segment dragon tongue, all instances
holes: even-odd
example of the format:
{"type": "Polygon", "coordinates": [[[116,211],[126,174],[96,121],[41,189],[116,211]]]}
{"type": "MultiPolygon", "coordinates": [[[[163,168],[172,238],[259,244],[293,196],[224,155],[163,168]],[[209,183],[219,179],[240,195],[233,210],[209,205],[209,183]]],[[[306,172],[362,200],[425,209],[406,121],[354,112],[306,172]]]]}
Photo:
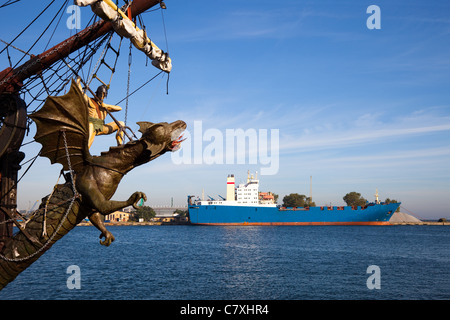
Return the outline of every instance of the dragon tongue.
{"type": "Polygon", "coordinates": [[[178,150],[181,146],[180,144],[185,140],[186,140],[186,138],[182,139],[183,135],[182,135],[180,136],[176,139],[177,140],[172,141],[171,148],[172,151],[174,151],[178,150]]]}

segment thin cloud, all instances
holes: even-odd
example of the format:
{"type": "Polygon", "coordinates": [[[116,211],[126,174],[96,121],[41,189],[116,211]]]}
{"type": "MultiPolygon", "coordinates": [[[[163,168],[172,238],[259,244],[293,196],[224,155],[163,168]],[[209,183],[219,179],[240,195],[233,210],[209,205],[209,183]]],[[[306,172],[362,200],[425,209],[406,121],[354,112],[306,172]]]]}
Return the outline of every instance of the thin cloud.
{"type": "Polygon", "coordinates": [[[228,12],[223,15],[212,18],[207,16],[202,22],[196,21],[202,24],[201,28],[190,29],[180,33],[183,37],[173,36],[172,40],[188,42],[207,41],[225,41],[244,39],[273,38],[271,39],[286,38],[296,36],[301,25],[305,18],[311,14],[308,11],[295,8],[293,10],[279,9],[269,11],[265,10],[253,10],[241,8],[239,11],[228,12]]]}
{"type": "Polygon", "coordinates": [[[400,165],[404,165],[404,161],[413,159],[414,160],[422,161],[423,158],[429,158],[446,157],[450,155],[450,149],[446,147],[441,147],[439,148],[432,148],[401,151],[402,152],[392,152],[381,154],[375,154],[360,156],[335,157],[331,159],[327,158],[322,161],[324,162],[345,163],[349,164],[353,166],[356,163],[370,164],[371,166],[375,163],[379,163],[384,167],[388,161],[392,165],[393,160],[400,165]]]}
{"type": "Polygon", "coordinates": [[[325,135],[316,136],[312,135],[300,137],[296,141],[292,141],[281,143],[280,149],[291,152],[296,152],[309,151],[313,149],[339,148],[348,146],[352,146],[360,144],[364,144],[386,138],[392,138],[404,136],[417,135],[439,132],[446,131],[450,131],[450,124],[445,124],[443,125],[403,128],[396,128],[373,130],[363,132],[360,130],[351,130],[343,132],[330,132],[325,135]]]}

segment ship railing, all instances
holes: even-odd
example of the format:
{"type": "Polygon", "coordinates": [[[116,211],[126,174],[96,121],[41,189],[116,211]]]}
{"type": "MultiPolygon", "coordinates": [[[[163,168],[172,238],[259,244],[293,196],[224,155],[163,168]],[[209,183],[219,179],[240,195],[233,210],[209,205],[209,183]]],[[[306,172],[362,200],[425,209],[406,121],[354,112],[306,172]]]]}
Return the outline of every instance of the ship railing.
{"type": "Polygon", "coordinates": [[[309,211],[310,209],[310,207],[279,207],[277,208],[281,211],[309,211]]]}

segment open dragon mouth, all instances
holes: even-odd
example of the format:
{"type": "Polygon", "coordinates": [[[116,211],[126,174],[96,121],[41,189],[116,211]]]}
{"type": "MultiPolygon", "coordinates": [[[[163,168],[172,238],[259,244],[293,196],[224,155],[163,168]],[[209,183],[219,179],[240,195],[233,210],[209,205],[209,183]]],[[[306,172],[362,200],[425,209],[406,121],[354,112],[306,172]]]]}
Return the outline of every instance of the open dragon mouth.
{"type": "Polygon", "coordinates": [[[183,135],[185,135],[181,133],[186,129],[186,124],[182,121],[177,121],[171,124],[177,127],[179,127],[173,131],[171,135],[171,142],[169,146],[169,150],[173,152],[174,151],[176,151],[181,148],[181,142],[182,142],[187,139],[185,137],[183,140],[183,135]]]}
{"type": "Polygon", "coordinates": [[[168,148],[172,151],[175,151],[181,148],[181,142],[182,142],[187,139],[185,137],[183,140],[183,135],[180,135],[178,138],[172,141],[170,147],[168,148]]]}

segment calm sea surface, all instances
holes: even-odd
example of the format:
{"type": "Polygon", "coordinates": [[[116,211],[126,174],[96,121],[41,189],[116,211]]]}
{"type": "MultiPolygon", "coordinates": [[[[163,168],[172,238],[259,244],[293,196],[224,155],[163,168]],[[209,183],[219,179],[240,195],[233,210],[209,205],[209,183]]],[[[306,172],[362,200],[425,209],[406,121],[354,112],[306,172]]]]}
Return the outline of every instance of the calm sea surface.
{"type": "Polygon", "coordinates": [[[299,226],[253,227],[149,226],[108,227],[117,240],[109,247],[100,246],[98,239],[100,233],[93,227],[77,227],[57,243],[35,263],[0,292],[0,299],[174,299],[178,300],[243,299],[285,300],[298,299],[450,299],[450,226],[299,226]],[[79,266],[81,289],[67,289],[67,279],[72,275],[66,271],[70,265],[79,266]],[[368,278],[375,275],[366,271],[371,264],[379,267],[380,289],[368,289],[368,278]]]}

